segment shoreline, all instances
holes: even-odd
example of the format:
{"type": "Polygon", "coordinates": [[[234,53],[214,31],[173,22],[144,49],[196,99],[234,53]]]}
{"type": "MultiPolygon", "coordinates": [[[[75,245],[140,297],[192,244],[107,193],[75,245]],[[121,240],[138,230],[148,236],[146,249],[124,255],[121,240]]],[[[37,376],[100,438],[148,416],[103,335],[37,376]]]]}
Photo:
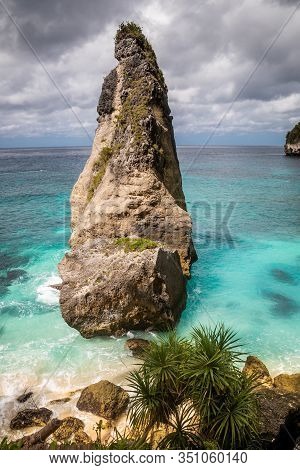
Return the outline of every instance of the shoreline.
{"type": "MultiPolygon", "coordinates": [[[[25,390],[23,387],[23,393],[33,391],[33,396],[24,403],[18,403],[17,398],[20,394],[20,389],[13,395],[3,395],[3,391],[0,387],[0,439],[7,437],[12,440],[16,440],[33,433],[42,428],[38,427],[30,427],[19,430],[11,430],[9,426],[11,420],[18,412],[27,408],[36,408],[45,407],[49,409],[53,412],[52,418],[56,418],[63,419],[69,417],[79,418],[84,424],[84,430],[92,440],[96,439],[95,425],[102,419],[105,429],[102,434],[104,440],[109,438],[112,434],[116,426],[121,433],[125,429],[127,422],[127,412],[123,413],[118,419],[110,423],[105,419],[88,412],[82,412],[75,406],[78,400],[82,390],[86,387],[101,380],[107,380],[126,389],[127,382],[126,377],[133,370],[139,367],[138,358],[128,354],[128,363],[118,362],[123,365],[118,372],[113,371],[101,373],[90,374],[89,378],[79,384],[74,383],[73,387],[68,383],[55,390],[51,385],[43,380],[40,383],[34,382],[29,383],[25,390]]],[[[279,370],[269,369],[272,379],[281,374],[292,374],[300,370],[290,372],[279,370]]],[[[240,369],[242,369],[245,363],[243,362],[240,369]]]]}
{"type": "MultiPolygon", "coordinates": [[[[95,373],[90,375],[89,379],[77,386],[70,387],[69,383],[55,390],[41,379],[40,383],[28,382],[26,389],[20,389],[13,395],[3,395],[3,391],[0,387],[0,440],[6,436],[10,439],[15,440],[32,433],[40,429],[40,427],[30,427],[19,430],[11,430],[9,425],[11,420],[18,412],[27,408],[38,408],[45,407],[54,412],[52,418],[63,419],[70,416],[78,418],[83,421],[85,427],[85,431],[92,439],[96,439],[96,433],[93,427],[101,420],[106,422],[107,420],[87,412],[82,412],[76,407],[81,391],[86,387],[101,380],[108,380],[115,384],[126,388],[126,376],[139,365],[136,357],[128,355],[128,363],[123,365],[119,372],[111,371],[111,373],[95,373]],[[33,392],[33,396],[23,403],[17,402],[17,397],[24,392],[33,392]]],[[[109,427],[103,435],[111,433],[116,425],[122,430],[126,424],[126,414],[124,414],[109,427]]]]}

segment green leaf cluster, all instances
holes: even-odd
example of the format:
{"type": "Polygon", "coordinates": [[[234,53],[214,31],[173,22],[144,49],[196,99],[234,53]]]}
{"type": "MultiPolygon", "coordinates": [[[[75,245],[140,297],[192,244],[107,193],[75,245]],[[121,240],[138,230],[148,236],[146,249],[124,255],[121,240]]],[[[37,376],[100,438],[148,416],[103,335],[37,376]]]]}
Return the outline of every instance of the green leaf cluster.
{"type": "Polygon", "coordinates": [[[240,370],[239,365],[241,358],[240,344],[234,332],[223,325],[218,325],[214,328],[201,326],[194,329],[190,339],[180,338],[173,332],[152,343],[150,348],[145,352],[143,365],[138,370],[131,373],[129,379],[132,396],[129,414],[131,426],[138,434],[146,436],[163,426],[168,430],[164,438],[158,443],[158,447],[169,449],[188,449],[207,448],[208,442],[210,448],[239,449],[247,446],[257,436],[258,412],[254,390],[256,386],[254,377],[246,377],[240,370]]]}
{"type": "Polygon", "coordinates": [[[0,450],[20,450],[22,446],[22,444],[20,440],[18,441],[9,441],[7,437],[4,437],[0,442],[0,450]]]}
{"type": "Polygon", "coordinates": [[[123,238],[119,238],[115,239],[115,244],[118,246],[123,248],[125,252],[139,251],[143,251],[147,249],[152,249],[157,247],[158,245],[157,243],[149,239],[143,238],[133,238],[125,237],[123,238]]]}

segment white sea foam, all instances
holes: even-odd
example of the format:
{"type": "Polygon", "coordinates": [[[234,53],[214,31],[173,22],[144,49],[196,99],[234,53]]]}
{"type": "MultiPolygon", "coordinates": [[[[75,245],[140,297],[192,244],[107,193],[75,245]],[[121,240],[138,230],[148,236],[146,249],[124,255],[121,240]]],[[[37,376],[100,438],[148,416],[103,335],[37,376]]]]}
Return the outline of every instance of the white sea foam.
{"type": "Polygon", "coordinates": [[[59,291],[51,286],[52,285],[59,284],[61,283],[61,279],[58,275],[54,274],[52,274],[43,284],[38,287],[36,291],[37,293],[37,299],[36,297],[37,302],[43,303],[49,305],[58,305],[59,301],[59,291]]]}

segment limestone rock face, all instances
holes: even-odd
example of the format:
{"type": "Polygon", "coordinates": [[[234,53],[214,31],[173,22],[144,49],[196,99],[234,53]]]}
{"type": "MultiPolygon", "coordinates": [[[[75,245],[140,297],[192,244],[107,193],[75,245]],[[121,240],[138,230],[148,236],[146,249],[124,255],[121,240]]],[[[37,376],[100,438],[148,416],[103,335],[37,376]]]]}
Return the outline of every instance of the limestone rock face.
{"type": "Polygon", "coordinates": [[[300,394],[300,373],[295,373],[297,374],[281,374],[275,377],[274,379],[274,383],[275,387],[288,392],[299,392],[300,394]]]}
{"type": "Polygon", "coordinates": [[[291,156],[300,156],[300,121],[299,123],[295,125],[293,129],[287,133],[286,139],[286,143],[284,148],[285,152],[286,155],[291,156]]]}
{"type": "Polygon", "coordinates": [[[85,336],[110,334],[120,329],[142,329],[150,327],[165,329],[176,322],[185,304],[185,278],[189,276],[191,262],[197,258],[191,237],[192,225],[186,207],[167,96],[167,88],[152,48],[137,25],[127,24],[120,27],[116,35],[115,56],[119,62],[117,67],[105,78],[98,106],[98,124],[91,154],[71,194],[71,251],[60,264],[59,269],[63,281],[60,293],[62,315],[69,324],[77,329],[85,336]],[[115,244],[122,239],[151,241],[158,245],[149,249],[123,249],[115,244]]]}
{"type": "Polygon", "coordinates": [[[259,387],[263,386],[264,387],[273,387],[273,382],[269,372],[267,368],[263,362],[255,356],[248,356],[246,360],[245,365],[242,372],[249,376],[255,375],[255,380],[259,387]]]}
{"type": "Polygon", "coordinates": [[[161,248],[148,249],[126,253],[123,248],[117,246],[112,242],[100,239],[91,244],[79,246],[63,259],[60,268],[64,275],[64,282],[61,292],[60,301],[65,321],[71,326],[79,330],[84,337],[91,337],[95,335],[110,335],[121,330],[126,331],[130,329],[143,330],[152,327],[158,329],[162,329],[168,325],[173,326],[185,305],[186,296],[185,287],[185,279],[183,275],[178,254],[161,248]]]}
{"type": "Polygon", "coordinates": [[[118,418],[127,408],[129,401],[129,396],[127,392],[120,387],[106,380],[103,380],[87,387],[83,390],[77,403],[77,408],[82,411],[90,412],[98,416],[103,417],[109,420],[118,418]]]}

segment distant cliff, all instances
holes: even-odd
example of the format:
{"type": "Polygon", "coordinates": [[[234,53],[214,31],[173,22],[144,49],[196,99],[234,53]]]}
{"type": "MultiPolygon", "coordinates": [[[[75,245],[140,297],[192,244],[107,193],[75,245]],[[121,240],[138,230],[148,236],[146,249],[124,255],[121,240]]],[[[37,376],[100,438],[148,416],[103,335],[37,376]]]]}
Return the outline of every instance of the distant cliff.
{"type": "Polygon", "coordinates": [[[71,250],[60,263],[59,268],[63,282],[60,297],[62,314],[67,323],[78,330],[86,337],[124,332],[129,329],[168,328],[176,323],[186,303],[186,279],[189,275],[190,265],[196,256],[191,237],[192,226],[190,217],[187,213],[167,96],[167,89],[163,75],[157,64],[155,53],[139,27],[133,23],[120,25],[115,38],[115,56],[120,64],[105,78],[98,106],[98,124],[91,154],[72,192],[71,199],[72,222],[71,250]]]}
{"type": "Polygon", "coordinates": [[[285,153],[286,155],[295,156],[300,156],[300,121],[299,123],[295,125],[293,129],[287,133],[286,138],[286,143],[284,149],[285,149],[285,153]]]}

